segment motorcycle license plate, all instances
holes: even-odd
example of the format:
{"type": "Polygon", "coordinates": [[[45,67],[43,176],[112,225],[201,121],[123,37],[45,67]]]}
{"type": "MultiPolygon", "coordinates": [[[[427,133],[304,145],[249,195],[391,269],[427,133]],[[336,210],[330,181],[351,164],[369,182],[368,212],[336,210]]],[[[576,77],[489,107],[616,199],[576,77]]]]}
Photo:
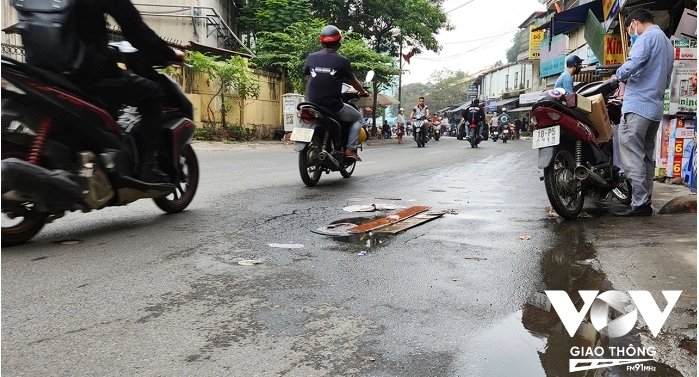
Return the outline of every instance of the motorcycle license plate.
{"type": "Polygon", "coordinates": [[[560,144],[560,126],[554,126],[546,128],[535,130],[533,134],[532,149],[537,149],[551,146],[555,146],[560,144]]]}
{"type": "Polygon", "coordinates": [[[310,142],[312,139],[314,131],[314,129],[306,128],[301,128],[295,127],[297,128],[294,128],[290,137],[291,142],[292,141],[305,142],[310,142]]]}
{"type": "Polygon", "coordinates": [[[507,134],[510,132],[507,130],[503,130],[502,134],[503,132],[503,134],[507,134]]]}

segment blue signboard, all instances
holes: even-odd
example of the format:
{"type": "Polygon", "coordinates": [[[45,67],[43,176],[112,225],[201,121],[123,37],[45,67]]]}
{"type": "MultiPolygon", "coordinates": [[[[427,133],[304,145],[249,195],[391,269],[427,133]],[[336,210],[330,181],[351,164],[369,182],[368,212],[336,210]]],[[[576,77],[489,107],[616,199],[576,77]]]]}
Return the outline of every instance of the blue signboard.
{"type": "Polygon", "coordinates": [[[541,43],[541,52],[540,77],[546,77],[558,74],[564,71],[565,61],[566,58],[565,53],[568,43],[568,37],[564,35],[555,36],[550,40],[546,37],[541,43]]]}

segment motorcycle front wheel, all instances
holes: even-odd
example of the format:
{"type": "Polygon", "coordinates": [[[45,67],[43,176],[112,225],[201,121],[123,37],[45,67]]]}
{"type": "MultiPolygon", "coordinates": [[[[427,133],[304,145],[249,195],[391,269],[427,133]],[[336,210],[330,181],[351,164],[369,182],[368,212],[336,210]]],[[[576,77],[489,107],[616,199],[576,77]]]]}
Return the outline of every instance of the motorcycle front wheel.
{"type": "Polygon", "coordinates": [[[315,186],[321,177],[322,171],[319,161],[317,157],[321,151],[321,143],[319,139],[314,136],[311,141],[299,154],[299,170],[302,181],[309,187],[315,186]]]}
{"type": "MultiPolygon", "coordinates": [[[[34,203],[27,202],[23,203],[18,203],[15,209],[6,211],[3,207],[2,217],[1,246],[6,247],[22,244],[28,241],[32,238],[42,229],[45,224],[47,215],[34,209],[34,203]]],[[[27,154],[19,147],[9,143],[3,143],[2,148],[2,159],[14,157],[26,160],[27,154]]]]}
{"type": "Polygon", "coordinates": [[[617,185],[612,191],[612,195],[621,203],[625,205],[630,205],[632,200],[632,188],[630,182],[626,179],[625,179],[617,185]]]}
{"type": "Polygon", "coordinates": [[[181,151],[179,161],[177,175],[177,180],[175,183],[175,191],[166,197],[153,199],[155,203],[159,208],[167,213],[175,213],[180,212],[187,208],[192,201],[196,192],[198,186],[199,172],[199,167],[197,158],[191,144],[187,144],[181,151]]]}
{"type": "Polygon", "coordinates": [[[584,196],[582,190],[582,184],[575,176],[574,171],[576,164],[572,151],[568,146],[562,145],[556,153],[553,160],[549,166],[544,169],[544,179],[546,192],[553,209],[562,217],[566,219],[575,219],[581,213],[584,202],[584,196]]]}

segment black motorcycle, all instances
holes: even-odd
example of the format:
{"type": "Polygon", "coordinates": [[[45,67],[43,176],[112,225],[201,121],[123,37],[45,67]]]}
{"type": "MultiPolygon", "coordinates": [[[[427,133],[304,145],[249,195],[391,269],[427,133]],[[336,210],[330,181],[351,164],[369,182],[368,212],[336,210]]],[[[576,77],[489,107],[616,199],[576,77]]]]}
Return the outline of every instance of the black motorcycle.
{"type": "MultiPolygon", "coordinates": [[[[295,149],[299,154],[298,166],[302,181],[309,187],[315,186],[319,180],[323,172],[339,171],[344,178],[348,178],[353,174],[357,161],[353,158],[346,158],[344,153],[348,138],[350,124],[343,122],[337,118],[337,114],[331,110],[311,102],[301,102],[297,107],[301,120],[300,127],[295,127],[289,139],[296,142],[295,149]]],[[[342,101],[356,107],[353,103],[360,99],[357,91],[349,91],[350,87],[343,83],[342,101]]],[[[363,142],[367,135],[363,128],[360,130],[359,145],[363,142]]],[[[369,71],[365,80],[368,84],[373,78],[375,72],[369,71]]]]}
{"type": "Polygon", "coordinates": [[[412,124],[413,122],[413,131],[414,139],[418,147],[425,147],[425,145],[428,141],[430,136],[430,130],[426,133],[423,127],[425,120],[424,118],[414,118],[412,124]]]}
{"type": "Polygon", "coordinates": [[[160,168],[169,175],[171,182],[162,184],[146,183],[135,178],[141,160],[136,145],[136,137],[141,131],[140,117],[133,108],[109,109],[102,100],[88,95],[61,75],[39,69],[3,56],[2,61],[2,247],[25,243],[39,232],[45,224],[63,216],[66,211],[89,211],[110,206],[121,206],[139,199],[151,198],[159,208],[169,213],[180,212],[190,204],[197,189],[199,174],[198,162],[189,140],[195,129],[192,119],[193,107],[175,82],[143,63],[148,61],[127,43],[123,42],[118,45],[122,50],[125,63],[138,74],[158,82],[167,94],[163,110],[161,144],[158,154],[160,168]]]}

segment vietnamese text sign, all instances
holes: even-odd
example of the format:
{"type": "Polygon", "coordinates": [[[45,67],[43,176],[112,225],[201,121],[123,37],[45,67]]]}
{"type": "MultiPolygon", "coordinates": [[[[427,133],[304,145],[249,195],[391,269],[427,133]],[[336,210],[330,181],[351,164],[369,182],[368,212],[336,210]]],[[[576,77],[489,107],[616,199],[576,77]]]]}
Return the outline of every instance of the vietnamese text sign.
{"type": "Polygon", "coordinates": [[[540,44],[544,37],[544,29],[535,31],[534,30],[537,26],[535,25],[531,25],[530,28],[529,59],[532,60],[540,60],[540,44]]]}
{"type": "Polygon", "coordinates": [[[608,31],[614,19],[618,15],[620,10],[625,6],[626,0],[602,0],[603,13],[604,19],[604,31],[608,31]]]}
{"type": "Polygon", "coordinates": [[[540,76],[543,77],[551,76],[563,72],[565,63],[565,53],[568,43],[568,37],[565,35],[557,35],[550,40],[546,38],[541,42],[541,53],[540,57],[541,61],[540,68],[540,76]]]}
{"type": "Polygon", "coordinates": [[[625,61],[623,51],[622,42],[621,38],[619,34],[604,34],[604,64],[607,65],[623,64],[625,61]]]}

